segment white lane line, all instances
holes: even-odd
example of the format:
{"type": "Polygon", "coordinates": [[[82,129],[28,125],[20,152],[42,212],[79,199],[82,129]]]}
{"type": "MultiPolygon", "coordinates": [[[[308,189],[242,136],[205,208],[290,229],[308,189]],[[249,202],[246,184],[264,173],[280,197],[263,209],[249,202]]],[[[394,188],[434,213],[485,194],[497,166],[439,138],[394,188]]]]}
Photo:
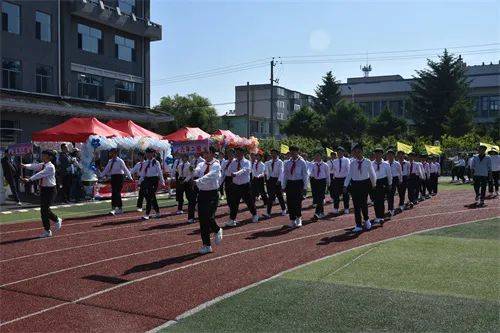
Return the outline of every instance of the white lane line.
{"type": "Polygon", "coordinates": [[[4,212],[0,212],[3,214],[12,214],[12,211],[2,211],[4,212]]]}
{"type": "Polygon", "coordinates": [[[355,247],[328,255],[283,271],[273,276],[227,293],[201,304],[183,313],[175,318],[175,320],[170,320],[163,324],[146,332],[147,333],[156,333],[179,322],[179,321],[199,312],[219,302],[244,292],[248,290],[280,277],[286,274],[303,268],[321,261],[331,258],[353,251],[374,245],[380,244],[391,241],[427,232],[435,230],[444,229],[450,227],[479,222],[491,219],[495,217],[490,217],[482,219],[474,220],[428,229],[413,232],[408,234],[397,236],[379,241],[366,244],[355,247]]]}

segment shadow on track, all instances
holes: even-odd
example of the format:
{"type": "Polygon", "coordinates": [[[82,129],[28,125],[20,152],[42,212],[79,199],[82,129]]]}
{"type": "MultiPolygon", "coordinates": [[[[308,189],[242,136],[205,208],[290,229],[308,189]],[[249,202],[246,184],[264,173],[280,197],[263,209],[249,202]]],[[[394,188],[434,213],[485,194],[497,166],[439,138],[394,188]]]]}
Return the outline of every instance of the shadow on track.
{"type": "Polygon", "coordinates": [[[42,239],[41,238],[37,236],[38,237],[30,237],[18,239],[13,240],[5,241],[0,242],[0,245],[5,245],[19,243],[25,242],[38,239],[42,239]]]}
{"type": "Polygon", "coordinates": [[[343,242],[350,241],[354,239],[358,238],[361,233],[356,233],[351,230],[353,229],[345,229],[345,233],[344,234],[336,235],[329,237],[325,237],[320,240],[321,241],[316,244],[319,245],[327,245],[333,243],[343,242]]]}
{"type": "Polygon", "coordinates": [[[160,260],[145,264],[137,265],[125,271],[122,275],[123,276],[135,273],[146,272],[148,271],[160,269],[170,265],[182,263],[188,261],[193,260],[203,255],[196,252],[197,253],[192,253],[175,257],[160,260]]]}

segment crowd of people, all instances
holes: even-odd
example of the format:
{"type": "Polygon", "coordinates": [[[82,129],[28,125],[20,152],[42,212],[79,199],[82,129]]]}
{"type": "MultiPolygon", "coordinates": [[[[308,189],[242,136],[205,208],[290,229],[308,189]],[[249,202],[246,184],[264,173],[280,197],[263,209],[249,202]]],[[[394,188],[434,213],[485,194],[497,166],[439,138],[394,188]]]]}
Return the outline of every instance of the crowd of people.
{"type": "MultiPolygon", "coordinates": [[[[229,208],[229,219],[225,222],[224,227],[237,227],[240,202],[244,202],[252,216],[251,222],[256,223],[271,216],[274,205],[278,201],[279,214],[289,217],[289,228],[300,228],[302,224],[302,203],[310,189],[315,212],[313,220],[326,219],[329,212],[334,216],[351,213],[350,206],[352,201],[355,223],[352,231],[356,233],[371,229],[373,225],[382,224],[390,217],[438,194],[438,180],[441,174],[441,167],[438,157],[377,148],[369,158],[365,157],[362,145],[355,145],[349,154],[343,147],[339,147],[327,157],[319,150],[310,158],[293,145],[285,155],[273,148],[269,153],[248,154],[244,148],[229,149],[218,153],[213,146],[208,151],[190,156],[186,154],[174,154],[173,165],[163,161],[152,148],[138,154],[138,160],[130,170],[115,148],[110,150],[108,162],[99,175],[111,182],[112,194],[110,215],[123,214],[121,194],[125,178],[136,180],[139,186],[136,210],[142,212],[144,199],[146,203],[143,220],[161,216],[156,194],[159,186],[171,180],[176,189],[177,214],[184,214],[185,198],[187,202],[187,223],[194,223],[197,215],[200,226],[202,242],[201,254],[212,252],[210,234],[215,232],[215,245],[222,241],[223,229],[218,226],[215,217],[220,198],[225,199],[229,208]],[[330,211],[325,206],[326,194],[331,197],[332,206],[330,211]],[[372,203],[376,214],[370,218],[368,207],[372,203]],[[263,212],[259,213],[257,203],[261,199],[263,212]]],[[[74,164],[63,148],[57,158],[52,151],[42,151],[42,163],[22,164],[22,168],[36,171],[34,175],[20,179],[26,183],[38,182],[41,189],[41,215],[45,231],[42,237],[51,237],[50,221],[54,222],[58,231],[63,223],[50,209],[55,190],[57,170],[63,168],[71,174],[70,166],[74,164]]],[[[474,180],[476,206],[483,207],[488,181],[494,190],[494,196],[498,195],[498,181],[500,169],[500,162],[496,150],[486,154],[486,147],[480,146],[470,162],[471,175],[474,180]]],[[[64,172],[62,178],[63,189],[68,189],[70,181],[64,172]]]]}

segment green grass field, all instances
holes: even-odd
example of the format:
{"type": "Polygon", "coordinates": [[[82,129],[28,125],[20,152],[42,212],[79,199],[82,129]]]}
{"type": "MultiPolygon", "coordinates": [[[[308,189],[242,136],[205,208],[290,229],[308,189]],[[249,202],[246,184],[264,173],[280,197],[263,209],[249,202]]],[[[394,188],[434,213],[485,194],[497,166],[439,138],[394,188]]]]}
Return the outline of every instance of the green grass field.
{"type": "Polygon", "coordinates": [[[166,332],[383,332],[498,332],[500,328],[500,218],[432,231],[361,248],[326,259],[293,271],[220,302],[197,313],[164,330],[166,332]]]}

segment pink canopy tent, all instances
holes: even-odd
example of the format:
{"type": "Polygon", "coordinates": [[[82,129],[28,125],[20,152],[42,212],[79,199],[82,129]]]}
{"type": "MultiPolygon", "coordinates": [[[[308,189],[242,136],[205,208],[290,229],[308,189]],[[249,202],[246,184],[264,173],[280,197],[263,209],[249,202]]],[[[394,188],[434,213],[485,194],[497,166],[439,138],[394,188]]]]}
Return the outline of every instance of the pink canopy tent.
{"type": "Polygon", "coordinates": [[[107,125],[115,129],[126,133],[130,136],[135,138],[138,137],[147,137],[157,139],[162,139],[164,136],[157,134],[142,127],[130,120],[110,120],[107,125]]]}
{"type": "Polygon", "coordinates": [[[33,133],[32,136],[32,140],[38,142],[84,142],[92,135],[98,135],[106,137],[129,137],[130,135],[124,132],[115,129],[106,125],[95,118],[89,118],[71,118],[63,123],[51,128],[33,133]]]}
{"type": "Polygon", "coordinates": [[[237,140],[241,139],[240,137],[229,130],[220,130],[220,129],[218,130],[211,135],[214,136],[222,136],[226,139],[231,141],[232,140],[238,141],[237,140]]]}
{"type": "Polygon", "coordinates": [[[198,140],[202,140],[209,139],[211,135],[198,128],[185,127],[165,136],[164,135],[164,139],[175,142],[181,142],[198,140]]]}

